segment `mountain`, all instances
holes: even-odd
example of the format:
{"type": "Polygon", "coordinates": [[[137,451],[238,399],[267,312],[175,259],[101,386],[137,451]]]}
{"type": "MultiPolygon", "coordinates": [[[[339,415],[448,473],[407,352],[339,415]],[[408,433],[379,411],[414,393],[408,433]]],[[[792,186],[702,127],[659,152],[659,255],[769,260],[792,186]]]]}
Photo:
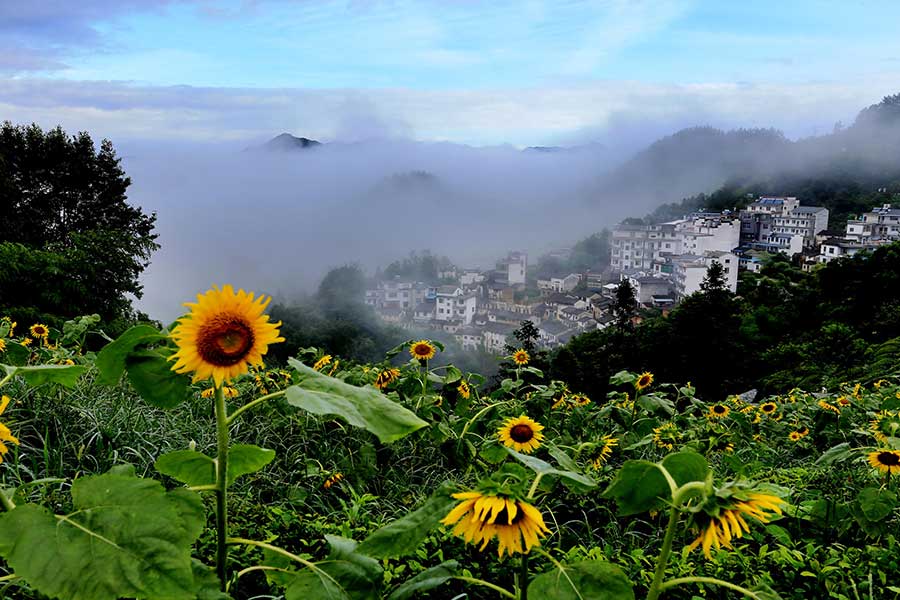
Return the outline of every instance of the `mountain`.
{"type": "Polygon", "coordinates": [[[322,142],[303,137],[297,137],[287,133],[282,133],[267,142],[260,147],[262,150],[281,152],[292,151],[312,148],[322,146],[322,142]]]}
{"type": "Polygon", "coordinates": [[[608,174],[595,180],[587,192],[594,197],[622,197],[639,210],[649,210],[661,204],[700,194],[707,194],[723,187],[740,188],[744,193],[763,194],[792,194],[807,200],[841,193],[850,194],[865,193],[900,183],[900,164],[896,159],[900,151],[900,94],[886,97],[879,103],[862,110],[852,125],[845,128],[837,124],[831,134],[792,141],[775,129],[743,129],[724,131],[710,127],[692,127],[660,139],[608,174]]]}

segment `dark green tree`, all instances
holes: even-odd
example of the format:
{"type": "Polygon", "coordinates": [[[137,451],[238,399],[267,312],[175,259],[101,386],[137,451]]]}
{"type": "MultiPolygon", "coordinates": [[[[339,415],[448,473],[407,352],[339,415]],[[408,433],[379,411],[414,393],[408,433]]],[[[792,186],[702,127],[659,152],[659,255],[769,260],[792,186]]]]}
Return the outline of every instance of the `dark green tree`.
{"type": "Polygon", "coordinates": [[[129,296],[141,297],[140,275],[149,263],[150,256],[158,247],[154,232],[155,214],[147,215],[140,208],[128,204],[126,192],[131,182],[122,169],[111,142],[103,139],[98,149],[87,132],[69,136],[59,127],[45,132],[37,125],[17,126],[5,121],[0,128],[0,244],[4,260],[0,268],[0,311],[15,314],[38,314],[52,322],[80,314],[98,313],[108,322],[133,316],[129,296]]]}
{"type": "Polygon", "coordinates": [[[624,279],[619,283],[611,308],[612,316],[616,319],[616,327],[620,330],[633,330],[633,318],[637,315],[638,305],[634,289],[628,279],[624,279]]]}

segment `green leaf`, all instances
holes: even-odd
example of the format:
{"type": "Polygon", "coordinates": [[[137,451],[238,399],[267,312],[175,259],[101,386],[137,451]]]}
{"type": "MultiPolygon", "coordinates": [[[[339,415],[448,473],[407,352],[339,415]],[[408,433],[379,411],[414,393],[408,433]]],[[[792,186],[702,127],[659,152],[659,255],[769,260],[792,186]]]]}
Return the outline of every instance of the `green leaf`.
{"type": "Polygon", "coordinates": [[[6,363],[16,366],[22,366],[26,365],[30,356],[30,351],[28,347],[23,346],[20,344],[8,341],[4,351],[0,352],[0,355],[6,363]]]}
{"type": "Polygon", "coordinates": [[[667,482],[655,463],[642,460],[627,460],[617,474],[616,478],[604,492],[602,497],[614,499],[617,503],[619,510],[619,515],[626,516],[657,509],[664,504],[664,498],[671,498],[671,491],[667,482]]]}
{"type": "Polygon", "coordinates": [[[897,504],[897,496],[892,490],[869,487],[860,491],[857,497],[857,500],[865,518],[870,521],[880,521],[892,513],[897,504]]]}
{"type": "Polygon", "coordinates": [[[765,583],[759,583],[750,590],[756,594],[757,600],[782,600],[782,597],[774,590],[765,583]]]}
{"type": "MultiPolygon", "coordinates": [[[[171,452],[160,456],[155,463],[155,468],[160,472],[190,486],[214,485],[216,481],[216,460],[202,453],[191,450],[180,450],[171,452]]],[[[230,486],[239,476],[255,472],[263,468],[273,460],[276,454],[274,450],[264,449],[254,445],[238,444],[229,448],[228,467],[228,482],[230,486]]]]}
{"type": "Polygon", "coordinates": [[[828,466],[838,462],[842,462],[852,457],[853,453],[848,442],[844,442],[829,449],[816,461],[815,465],[828,466]]]}
{"type": "Polygon", "coordinates": [[[425,570],[414,577],[408,580],[399,586],[388,596],[387,600],[407,600],[412,597],[418,592],[426,591],[440,586],[453,577],[460,564],[455,560],[450,560],[425,570]]]}
{"type": "Polygon", "coordinates": [[[610,378],[609,382],[611,386],[618,386],[628,384],[633,384],[637,377],[636,375],[627,371],[620,371],[614,375],[610,378]]]}
{"type": "Polygon", "coordinates": [[[563,564],[561,569],[555,569],[537,576],[533,579],[528,587],[528,597],[545,600],[632,600],[635,598],[631,582],[620,568],[606,561],[589,560],[570,564],[563,564]]]}
{"type": "Polygon", "coordinates": [[[151,325],[138,325],[126,331],[114,341],[106,345],[98,354],[95,364],[99,373],[99,381],[106,385],[115,385],[120,379],[125,370],[128,356],[138,347],[142,345],[157,342],[167,337],[151,325]]]}
{"type": "Polygon", "coordinates": [[[215,460],[205,454],[192,450],[181,450],[167,453],[161,456],[155,461],[154,465],[158,472],[171,477],[189,486],[214,485],[216,480],[215,467],[215,460]]]}
{"type": "Polygon", "coordinates": [[[596,482],[586,476],[576,472],[558,469],[554,467],[550,464],[538,458],[520,453],[510,448],[506,448],[507,452],[526,466],[530,468],[535,472],[542,475],[555,475],[569,481],[574,482],[586,488],[592,488],[597,486],[596,482]]]}
{"type": "Polygon", "coordinates": [[[675,409],[675,405],[673,401],[661,394],[655,393],[640,396],[637,400],[637,405],[653,414],[662,414],[668,416],[673,416],[675,409]]]}
{"type": "Polygon", "coordinates": [[[220,591],[220,583],[214,570],[195,559],[192,562],[192,567],[195,584],[195,590],[196,600],[232,600],[231,596],[224,592],[220,591]]]}
{"type": "Polygon", "coordinates": [[[612,483],[603,494],[604,497],[615,499],[619,507],[619,515],[625,516],[658,509],[672,499],[671,490],[668,482],[659,467],[660,465],[667,470],[678,487],[687,483],[706,480],[709,470],[707,461],[703,456],[688,451],[669,454],[659,465],[644,460],[630,460],[625,462],[612,483]]]}
{"type": "Polygon", "coordinates": [[[1,365],[8,375],[14,375],[22,377],[29,385],[36,386],[48,383],[54,383],[69,387],[75,386],[87,367],[82,365],[50,365],[28,366],[15,366],[1,365]]]}
{"type": "Polygon", "coordinates": [[[360,388],[315,371],[292,358],[287,360],[303,377],[299,383],[286,389],[286,399],[289,404],[319,415],[335,415],[341,417],[354,426],[363,428],[373,433],[383,443],[393,442],[427,425],[425,421],[416,416],[413,412],[390,400],[375,388],[368,386],[360,388]]]}
{"type": "Polygon", "coordinates": [[[254,445],[242,444],[237,444],[229,448],[227,469],[229,485],[235,481],[240,476],[256,472],[260,470],[270,463],[276,457],[276,451],[269,449],[265,449],[254,445]]]}
{"type": "Polygon", "coordinates": [[[420,508],[393,522],[375,531],[358,546],[357,551],[363,554],[377,558],[392,558],[411,554],[418,548],[429,532],[437,526],[458,501],[450,497],[455,485],[445,481],[420,508]]]}
{"type": "Polygon", "coordinates": [[[160,352],[149,350],[131,352],[127,358],[127,369],[129,382],[146,402],[154,406],[165,409],[173,408],[191,396],[190,377],[171,371],[172,364],[160,352]]]}
{"type": "MultiPolygon", "coordinates": [[[[286,582],[285,600],[380,600],[380,589],[383,578],[383,572],[378,560],[356,553],[356,543],[352,540],[336,536],[325,535],[332,550],[326,560],[317,564],[315,569],[305,568],[290,574],[280,573],[276,580],[286,582]]],[[[285,567],[283,559],[278,561],[278,566],[285,567]]]]}
{"type": "Polygon", "coordinates": [[[20,577],[42,594],[72,600],[115,600],[121,597],[169,600],[194,600],[196,589],[192,569],[191,548],[202,526],[198,524],[202,504],[196,494],[183,490],[175,494],[167,493],[159,482],[118,474],[106,474],[77,479],[72,486],[72,496],[75,512],[66,517],[56,517],[44,508],[33,504],[24,504],[0,516],[0,554],[20,577]]]}

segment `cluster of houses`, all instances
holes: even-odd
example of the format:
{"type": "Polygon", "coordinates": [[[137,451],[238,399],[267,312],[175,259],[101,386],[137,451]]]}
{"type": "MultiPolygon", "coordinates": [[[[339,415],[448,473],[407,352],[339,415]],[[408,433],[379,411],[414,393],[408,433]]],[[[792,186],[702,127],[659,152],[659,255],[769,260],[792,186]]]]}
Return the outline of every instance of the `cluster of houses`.
{"type": "Polygon", "coordinates": [[[721,264],[727,288],[736,292],[739,269],[758,271],[771,252],[800,256],[804,269],[900,239],[900,209],[886,204],[847,222],[845,232],[828,231],[829,211],[823,207],[801,205],[796,197],[760,197],[742,211],[696,212],[674,221],[652,224],[618,224],[611,234],[611,269],[604,273],[564,273],[536,281],[537,289],[528,287],[528,255],[524,252],[511,252],[490,270],[447,268],[439,273],[444,286],[397,279],[380,281],[366,292],[366,301],[383,319],[413,329],[439,331],[452,335],[463,348],[502,353],[513,331],[528,319],[538,331],[540,346],[550,349],[562,345],[581,332],[605,328],[615,321],[610,311],[619,282],[628,279],[641,306],[669,309],[683,298],[699,290],[711,264],[721,264]]]}
{"type": "Polygon", "coordinates": [[[815,265],[900,240],[900,209],[887,204],[848,222],[844,234],[828,230],[829,210],[818,206],[802,206],[796,197],[761,197],[741,211],[697,212],[675,221],[646,225],[619,224],[612,233],[611,268],[634,286],[640,304],[666,308],[698,290],[710,265],[717,261],[723,268],[727,286],[732,292],[736,291],[739,269],[759,271],[767,255],[779,252],[791,256],[799,255],[803,268],[808,270],[815,265]]]}
{"type": "Polygon", "coordinates": [[[490,270],[449,270],[439,274],[444,281],[452,279],[453,283],[438,286],[398,279],[378,282],[366,292],[366,302],[385,320],[412,329],[444,332],[453,336],[462,347],[469,350],[482,349],[493,354],[502,354],[511,334],[527,320],[531,321],[539,334],[539,346],[550,349],[565,344],[575,335],[607,326],[613,320],[608,311],[617,285],[603,285],[599,275],[571,274],[538,281],[539,294],[527,293],[528,255],[517,251],[498,261],[495,268],[490,270]]]}

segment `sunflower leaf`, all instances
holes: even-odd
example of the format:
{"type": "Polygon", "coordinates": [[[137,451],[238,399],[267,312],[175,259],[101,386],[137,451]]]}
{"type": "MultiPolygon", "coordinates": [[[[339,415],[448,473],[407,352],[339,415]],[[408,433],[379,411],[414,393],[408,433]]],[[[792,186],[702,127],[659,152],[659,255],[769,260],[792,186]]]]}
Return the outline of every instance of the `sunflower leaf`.
{"type": "MultiPolygon", "coordinates": [[[[215,485],[216,481],[216,460],[202,453],[191,450],[181,450],[164,454],[157,459],[154,465],[158,472],[171,477],[189,486],[215,485]]],[[[230,486],[238,477],[258,471],[271,462],[275,458],[276,451],[245,444],[238,444],[229,448],[228,465],[228,482],[230,486]]]]}
{"type": "Polygon", "coordinates": [[[404,407],[390,400],[372,386],[357,387],[315,371],[292,357],[287,362],[303,376],[300,382],[286,389],[286,400],[291,405],[319,415],[334,415],[343,418],[351,425],[363,428],[376,435],[382,443],[388,443],[398,440],[423,427],[428,426],[426,422],[404,407]]]}
{"type": "Polygon", "coordinates": [[[585,475],[572,471],[558,469],[549,463],[532,456],[520,453],[508,447],[506,449],[509,454],[540,475],[554,475],[587,488],[593,488],[597,485],[595,481],[585,475]]]}
{"type": "Polygon", "coordinates": [[[81,365],[50,365],[28,366],[15,366],[1,365],[8,375],[16,375],[22,377],[30,386],[36,386],[48,383],[56,383],[68,387],[72,387],[76,385],[78,380],[88,367],[81,365]]]}
{"type": "Polygon", "coordinates": [[[590,598],[592,600],[634,600],[635,596],[631,582],[620,568],[608,562],[599,560],[588,560],[564,565],[539,575],[533,579],[528,587],[528,596],[545,600],[582,600],[590,598]]]}
{"type": "Polygon", "coordinates": [[[172,365],[163,354],[154,350],[131,351],[126,360],[129,382],[145,401],[154,406],[165,409],[173,408],[191,396],[190,379],[187,375],[178,374],[171,370],[172,365]]]}
{"type": "Polygon", "coordinates": [[[166,336],[150,325],[137,325],[127,330],[114,341],[106,345],[98,354],[95,362],[99,375],[99,381],[105,385],[116,385],[125,371],[128,357],[137,347],[163,340],[166,336]]]}
{"type": "Polygon", "coordinates": [[[357,552],[376,558],[392,558],[410,554],[416,550],[428,534],[447,514],[458,501],[450,497],[455,487],[451,482],[443,482],[421,507],[375,531],[358,545],[357,552]]]}
{"type": "Polygon", "coordinates": [[[196,587],[192,570],[191,547],[205,523],[202,501],[196,494],[183,490],[168,494],[159,482],[127,475],[107,473],[78,479],[72,484],[72,496],[75,512],[65,517],[54,515],[36,504],[21,504],[11,511],[0,514],[0,554],[18,575],[41,594],[73,600],[115,600],[121,597],[168,600],[195,600],[196,587]]]}
{"type": "Polygon", "coordinates": [[[407,600],[413,597],[416,593],[433,589],[440,586],[453,577],[459,566],[458,560],[448,560],[436,566],[429,568],[401,584],[388,596],[387,600],[407,600]]]}

